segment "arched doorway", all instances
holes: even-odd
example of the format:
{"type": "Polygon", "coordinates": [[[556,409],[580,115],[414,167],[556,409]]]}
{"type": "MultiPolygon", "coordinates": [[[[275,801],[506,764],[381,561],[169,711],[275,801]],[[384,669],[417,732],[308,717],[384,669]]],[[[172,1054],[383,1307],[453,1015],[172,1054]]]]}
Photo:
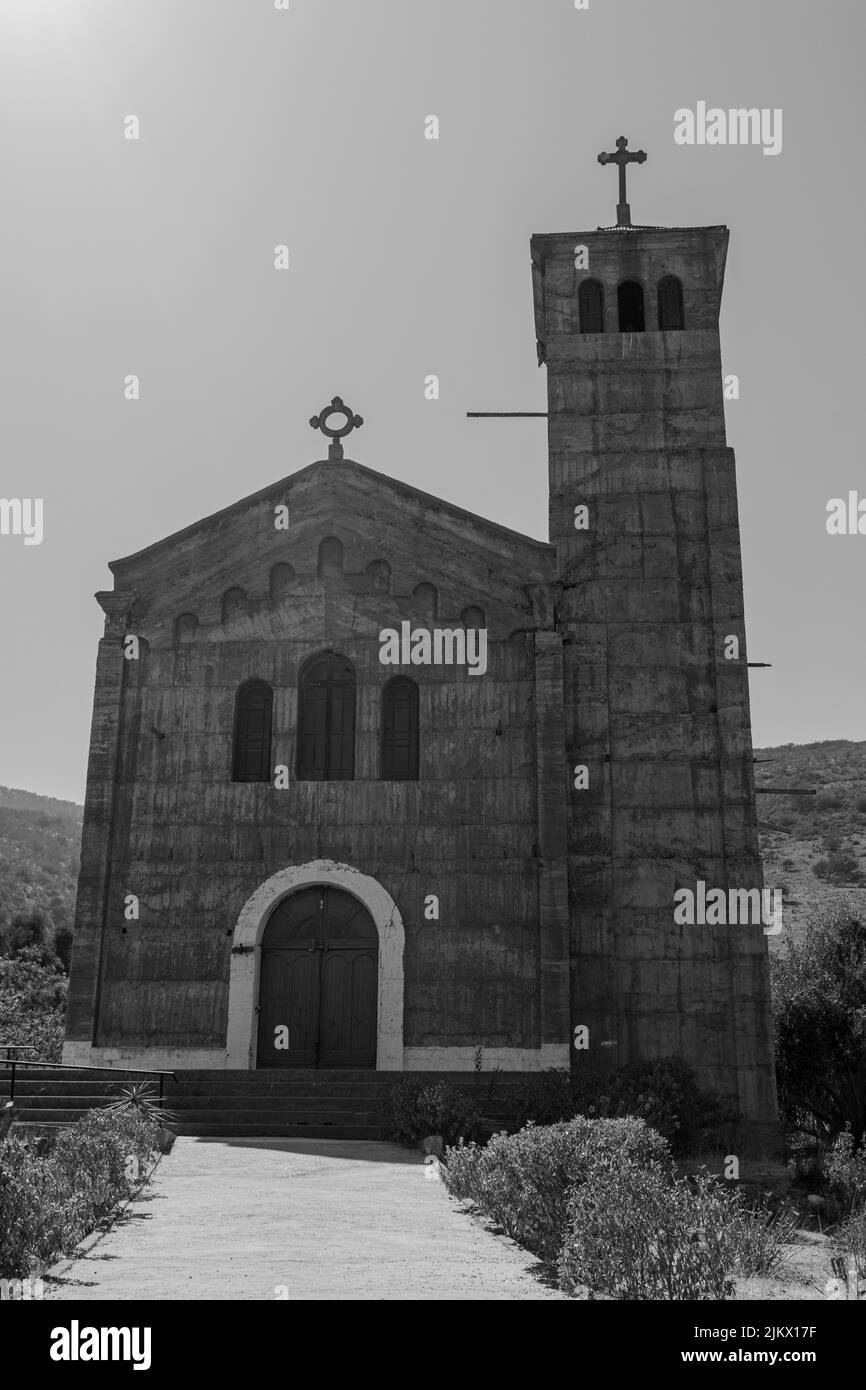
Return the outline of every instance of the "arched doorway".
{"type": "Polygon", "coordinates": [[[260,960],[257,1065],[261,1068],[363,1068],[376,1066],[377,1030],[378,932],[370,913],[355,896],[339,888],[315,884],[284,898],[270,915],[262,935],[260,960]]]}

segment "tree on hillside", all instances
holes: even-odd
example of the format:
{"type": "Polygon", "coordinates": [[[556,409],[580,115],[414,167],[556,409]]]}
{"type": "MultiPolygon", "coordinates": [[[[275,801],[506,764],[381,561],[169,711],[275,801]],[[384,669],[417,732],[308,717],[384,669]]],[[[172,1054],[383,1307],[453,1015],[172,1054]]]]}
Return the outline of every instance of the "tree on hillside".
{"type": "Polygon", "coordinates": [[[866,1134],[866,915],[849,902],[835,905],[809,926],[805,939],[799,946],[790,940],[772,965],[777,1074],[782,1114],[789,1125],[827,1139],[850,1125],[856,1138],[866,1134]]]}
{"type": "Polygon", "coordinates": [[[53,937],[53,926],[45,914],[38,909],[14,915],[8,927],[4,929],[0,943],[0,952],[7,957],[15,957],[27,949],[34,949],[41,953],[47,963],[54,958],[53,937]]]}
{"type": "Polygon", "coordinates": [[[45,963],[43,946],[23,946],[15,957],[0,958],[0,1043],[32,1048],[32,1059],[59,1061],[61,1056],[68,982],[60,962],[53,955],[51,963],[45,963]]]}

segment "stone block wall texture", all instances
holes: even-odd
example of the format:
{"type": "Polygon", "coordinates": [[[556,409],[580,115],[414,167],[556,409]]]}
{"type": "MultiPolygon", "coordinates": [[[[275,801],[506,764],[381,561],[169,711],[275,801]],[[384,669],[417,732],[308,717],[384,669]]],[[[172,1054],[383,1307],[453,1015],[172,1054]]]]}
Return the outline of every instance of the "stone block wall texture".
{"type": "Polygon", "coordinates": [[[703,1084],[737,1097],[746,1124],[771,1128],[776,1119],[766,938],[760,926],[679,926],[674,923],[674,893],[699,881],[724,889],[762,886],[756,821],[734,453],[726,447],[718,319],[728,233],[723,227],[541,235],[532,239],[537,333],[548,372],[551,542],[556,546],[565,683],[565,754],[569,765],[589,768],[589,789],[569,794],[568,883],[571,928],[572,1024],[586,1024],[611,1065],[679,1052],[695,1065],[703,1084]],[[684,287],[685,328],[659,332],[655,289],[663,275],[678,275],[684,287]],[[634,278],[645,290],[646,332],[620,333],[616,319],[618,284],[634,278]],[[580,333],[577,292],[582,278],[600,279],[605,291],[605,333],[580,333]],[[574,270],[574,247],[589,247],[589,270],[574,270]],[[588,529],[575,529],[575,506],[589,508],[588,529]],[[725,639],[739,639],[739,660],[725,660],[725,639]]]}
{"type": "Polygon", "coordinates": [[[552,550],[346,462],[317,464],[222,515],[113,566],[118,592],[102,599],[112,611],[100,656],[68,1038],[106,1047],[224,1047],[231,933],[244,903],[266,878],[288,865],[326,859],[351,864],[381,882],[398,904],[406,928],[404,1045],[537,1048],[568,1035],[568,948],[562,815],[551,837],[538,810],[561,775],[561,649],[557,635],[536,632],[530,588],[550,589],[552,550]],[[330,649],[351,659],[356,673],[356,761],[354,781],[306,782],[295,777],[298,675],[308,657],[330,649]],[[381,630],[410,619],[416,627],[459,627],[469,605],[483,607],[489,634],[487,674],[475,677],[460,667],[385,667],[379,661],[381,630]],[[231,782],[235,691],[251,676],[268,681],[274,689],[272,764],[289,768],[289,787],[231,782]],[[419,782],[381,781],[379,771],[382,688],[399,670],[420,686],[421,764],[419,782]],[[319,544],[329,535],[344,541],[343,573],[318,577],[319,544]],[[438,618],[425,612],[412,591],[423,582],[438,588],[438,618]],[[273,599],[271,570],[288,562],[296,577],[273,599]],[[177,641],[176,620],[193,613],[199,622],[190,640],[177,641]],[[123,632],[140,636],[140,660],[123,660],[123,632]],[[223,597],[229,589],[243,589],[243,602],[224,620],[223,597]],[[275,530],[274,507],[289,504],[290,531],[275,530]],[[127,894],[140,898],[140,920],[123,920],[127,894]],[[439,921],[424,920],[424,899],[439,897],[439,921]],[[388,593],[370,565],[389,564],[388,593]]]}

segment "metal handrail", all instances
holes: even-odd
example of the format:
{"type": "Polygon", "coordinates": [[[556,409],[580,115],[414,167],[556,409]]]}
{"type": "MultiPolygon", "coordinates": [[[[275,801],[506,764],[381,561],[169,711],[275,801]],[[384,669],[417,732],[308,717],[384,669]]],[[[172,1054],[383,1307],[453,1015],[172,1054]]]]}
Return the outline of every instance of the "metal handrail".
{"type": "MultiPolygon", "coordinates": [[[[164,1078],[168,1076],[177,1079],[174,1071],[132,1067],[113,1067],[109,1066],[65,1064],[46,1061],[29,1061],[7,1057],[6,1060],[10,1069],[10,1084],[9,1099],[14,1100],[16,1067],[40,1067],[53,1070],[69,1070],[93,1072],[105,1072],[151,1076],[159,1076],[159,1100],[161,1105],[164,1097],[164,1078]]],[[[0,1044],[0,1049],[8,1051],[21,1050],[19,1045],[0,1044]]]]}

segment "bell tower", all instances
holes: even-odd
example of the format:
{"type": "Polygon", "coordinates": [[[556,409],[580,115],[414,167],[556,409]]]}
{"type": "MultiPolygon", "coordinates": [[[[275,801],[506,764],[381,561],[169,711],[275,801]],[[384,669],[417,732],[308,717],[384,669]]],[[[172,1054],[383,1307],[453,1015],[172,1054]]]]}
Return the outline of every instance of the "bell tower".
{"type": "Polygon", "coordinates": [[[757,835],[735,463],[726,444],[719,320],[728,236],[726,227],[671,228],[633,225],[625,188],[626,165],[647,159],[623,140],[599,162],[618,164],[620,185],[616,225],[585,232],[534,235],[531,246],[538,361],[547,366],[551,542],[556,548],[558,624],[564,648],[565,775],[569,779],[568,858],[573,1024],[589,1028],[589,1050],[613,1065],[679,1053],[696,1069],[702,1086],[735,1097],[750,1147],[773,1146],[777,1116],[771,1033],[767,936],[762,922],[684,925],[674,920],[677,890],[755,890],[763,887],[757,835]]]}

